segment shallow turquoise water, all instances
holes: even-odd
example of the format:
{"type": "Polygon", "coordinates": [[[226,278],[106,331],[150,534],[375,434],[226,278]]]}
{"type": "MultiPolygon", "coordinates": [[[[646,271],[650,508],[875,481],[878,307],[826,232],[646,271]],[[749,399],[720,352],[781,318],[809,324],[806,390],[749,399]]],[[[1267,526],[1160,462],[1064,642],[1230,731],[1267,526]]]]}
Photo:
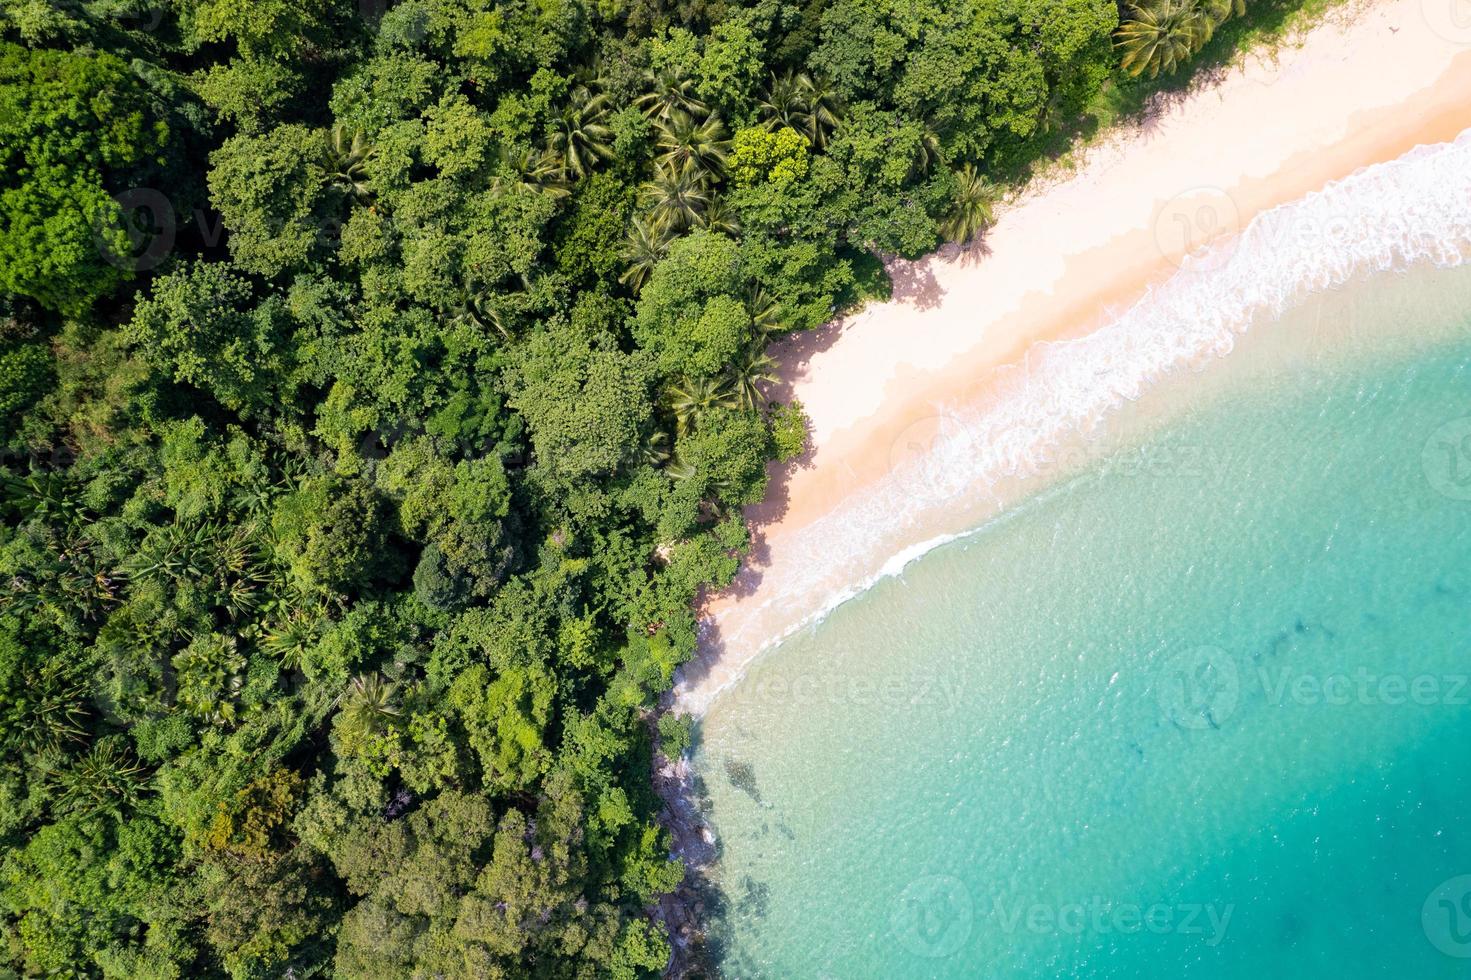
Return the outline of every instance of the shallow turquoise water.
{"type": "Polygon", "coordinates": [[[718,873],[728,906],[715,931],[732,977],[1433,977],[1470,975],[1471,792],[1471,270],[1383,275],[1324,297],[1251,334],[1238,351],[1199,375],[1164,386],[1119,418],[1100,462],[971,537],[936,550],[769,653],[704,718],[697,757],[723,853],[718,873]]]}

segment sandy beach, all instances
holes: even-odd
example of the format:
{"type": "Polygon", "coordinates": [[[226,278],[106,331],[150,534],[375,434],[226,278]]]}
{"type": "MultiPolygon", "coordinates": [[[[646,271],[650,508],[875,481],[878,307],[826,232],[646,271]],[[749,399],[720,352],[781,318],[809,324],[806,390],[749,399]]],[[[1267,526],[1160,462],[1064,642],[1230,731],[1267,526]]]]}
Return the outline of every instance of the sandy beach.
{"type": "Polygon", "coordinates": [[[784,373],[776,398],[800,398],[812,421],[811,450],[796,466],[774,470],[769,499],[745,512],[753,533],[753,551],[732,589],[707,600],[701,655],[681,671],[675,695],[681,708],[698,713],[762,651],[880,573],[886,563],[929,540],[969,528],[999,507],[1000,495],[962,505],[917,485],[892,533],[877,533],[844,517],[877,486],[948,439],[949,420],[969,406],[981,405],[1029,366],[1040,346],[1088,337],[1173,276],[1201,274],[1187,256],[1239,233],[1257,216],[1375,164],[1395,160],[1417,146],[1447,142],[1471,126],[1471,24],[1458,24],[1448,4],[1434,0],[1383,0],[1354,6],[1269,55],[1256,56],[1140,123],[1109,135],[1085,151],[1070,175],[1038,181],[1005,206],[984,240],[964,252],[952,247],[918,262],[893,262],[894,298],[816,332],[789,338],[774,350],[784,373]]]}

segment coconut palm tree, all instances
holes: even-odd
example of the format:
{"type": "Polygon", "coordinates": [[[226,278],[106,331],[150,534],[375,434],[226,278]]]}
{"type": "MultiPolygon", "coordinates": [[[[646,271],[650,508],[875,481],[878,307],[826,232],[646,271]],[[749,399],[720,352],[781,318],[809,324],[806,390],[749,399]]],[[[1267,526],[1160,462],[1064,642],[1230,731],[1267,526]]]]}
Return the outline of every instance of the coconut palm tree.
{"type": "Polygon", "coordinates": [[[825,80],[802,74],[797,77],[806,106],[807,117],[804,131],[815,149],[820,150],[825,148],[830,137],[841,127],[843,119],[843,106],[840,97],[825,80]]]}
{"type": "Polygon", "coordinates": [[[784,128],[791,128],[800,132],[806,130],[810,117],[810,113],[805,90],[800,80],[807,76],[788,72],[779,76],[773,72],[765,93],[758,105],[763,125],[769,130],[774,131],[784,128]]]}
{"type": "Polygon", "coordinates": [[[609,160],[613,155],[611,130],[603,121],[608,113],[606,96],[592,93],[586,86],[579,86],[560,115],[548,140],[548,152],[560,162],[562,174],[580,178],[586,176],[600,160],[609,160]]]}
{"type": "Polygon", "coordinates": [[[666,119],[676,112],[684,112],[692,114],[705,114],[707,106],[696,94],[693,80],[671,69],[658,72],[649,72],[646,76],[647,92],[636,100],[635,104],[643,110],[646,116],[653,119],[666,119]]]}
{"type": "Polygon", "coordinates": [[[678,169],[660,165],[656,170],[654,178],[644,186],[643,195],[654,221],[666,228],[681,231],[696,225],[704,209],[711,202],[705,174],[690,166],[678,169]]]}
{"type": "Polygon", "coordinates": [[[735,400],[739,407],[749,410],[756,410],[762,404],[763,396],[760,386],[776,380],[776,361],[765,351],[765,341],[759,339],[747,346],[729,370],[729,377],[735,400]]]}
{"type": "Polygon", "coordinates": [[[932,167],[942,162],[943,158],[941,138],[937,132],[927,120],[923,125],[920,135],[913,173],[924,174],[930,171],[932,167]]]}
{"type": "Polygon", "coordinates": [[[679,170],[694,167],[707,174],[717,176],[722,172],[730,144],[724,124],[715,113],[701,119],[687,112],[676,111],[656,123],[658,133],[657,144],[661,151],[659,161],[665,166],[679,170]]]}
{"type": "Polygon", "coordinates": [[[1214,20],[1217,26],[1227,20],[1232,16],[1243,16],[1246,11],[1246,0],[1204,0],[1207,14],[1214,20]]]}
{"type": "Polygon", "coordinates": [[[745,301],[746,308],[758,333],[766,337],[784,332],[790,327],[783,310],[779,303],[759,285],[754,285],[747,293],[745,301]]]}
{"type": "Polygon", "coordinates": [[[467,290],[458,303],[450,310],[450,323],[456,326],[467,326],[482,333],[492,331],[503,340],[512,340],[512,334],[507,324],[506,319],[496,301],[496,294],[492,291],[477,294],[467,290]]]}
{"type": "Polygon", "coordinates": [[[956,187],[950,212],[941,223],[940,230],[951,241],[963,244],[967,243],[992,223],[996,192],[992,184],[969,163],[953,174],[956,187]]]}
{"type": "Polygon", "coordinates": [[[1128,4],[1129,16],[1118,29],[1114,43],[1122,52],[1121,67],[1134,77],[1146,73],[1153,79],[1161,72],[1173,73],[1208,41],[1218,21],[1214,20],[1206,5],[1218,9],[1232,4],[1233,0],[1207,0],[1204,4],[1197,0],[1140,0],[1128,4]]]}
{"type": "Polygon", "coordinates": [[[741,227],[739,218],[732,209],[728,207],[723,198],[719,197],[714,197],[699,218],[698,223],[701,228],[722,233],[732,237],[738,237],[741,227]]]}
{"type": "Polygon", "coordinates": [[[632,223],[626,240],[622,256],[628,267],[620,278],[635,294],[639,292],[666,250],[670,242],[677,236],[673,230],[657,222],[637,217],[632,223]]]}
{"type": "Polygon", "coordinates": [[[556,198],[566,197],[571,191],[563,175],[563,167],[553,154],[525,147],[504,145],[499,148],[496,168],[489,184],[490,193],[498,196],[521,192],[543,194],[556,198]]]}
{"type": "Polygon", "coordinates": [[[702,415],[717,407],[734,407],[737,403],[737,396],[730,389],[728,379],[720,377],[703,377],[691,378],[687,376],[668,388],[668,404],[676,419],[677,434],[683,435],[696,430],[702,415]]]}
{"type": "Polygon", "coordinates": [[[365,164],[374,152],[361,129],[349,135],[346,126],[340,123],[333,127],[323,162],[327,182],[343,190],[359,203],[366,203],[372,196],[365,164]]]}

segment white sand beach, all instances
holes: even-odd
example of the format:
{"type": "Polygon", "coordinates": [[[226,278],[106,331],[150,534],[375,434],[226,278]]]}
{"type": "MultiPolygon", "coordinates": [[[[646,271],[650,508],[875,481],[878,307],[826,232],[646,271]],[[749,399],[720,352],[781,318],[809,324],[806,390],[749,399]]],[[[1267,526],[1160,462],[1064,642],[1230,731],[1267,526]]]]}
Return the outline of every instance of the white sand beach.
{"type": "Polygon", "coordinates": [[[1449,142],[1471,125],[1471,24],[1459,24],[1446,0],[1382,0],[1354,6],[1268,56],[1257,56],[1163,108],[1153,118],[1109,135],[1083,152],[1071,174],[1040,181],[1001,208],[998,222],[968,252],[950,248],[919,262],[893,262],[894,298],[814,333],[790,337],[774,350],[784,370],[778,397],[801,399],[812,421],[812,449],[798,465],[775,470],[768,500],[745,511],[753,533],[753,552],[732,588],[706,601],[703,649],[682,672],[675,693],[681,708],[698,713],[762,651],[877,575],[896,556],[937,537],[969,528],[989,512],[919,486],[899,506],[911,512],[884,534],[846,516],[881,484],[947,439],[949,420],[996,397],[997,390],[1031,369],[1039,346],[1090,336],[1172,276],[1203,274],[1186,256],[1243,230],[1255,217],[1373,165],[1397,159],[1418,146],[1449,142]]]}

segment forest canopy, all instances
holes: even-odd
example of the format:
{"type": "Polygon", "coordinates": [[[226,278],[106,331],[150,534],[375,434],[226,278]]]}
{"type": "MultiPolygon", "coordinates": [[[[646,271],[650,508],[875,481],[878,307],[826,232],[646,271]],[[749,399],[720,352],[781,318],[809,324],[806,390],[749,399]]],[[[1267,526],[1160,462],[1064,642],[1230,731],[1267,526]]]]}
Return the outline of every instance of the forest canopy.
{"type": "Polygon", "coordinates": [[[686,750],[689,729],[659,715],[675,669],[695,651],[697,596],[730,582],[747,543],[739,508],[763,497],[770,463],[803,453],[802,406],[772,400],[770,343],[884,292],[878,256],[914,256],[985,229],[1001,170],[1034,153],[1125,71],[1166,73],[1200,48],[1234,4],[1161,0],[1121,8],[1112,0],[250,0],[0,0],[0,766],[0,964],[17,974],[125,977],[641,977],[660,973],[672,949],[656,903],[682,881],[650,782],[657,757],[686,750]]]}

